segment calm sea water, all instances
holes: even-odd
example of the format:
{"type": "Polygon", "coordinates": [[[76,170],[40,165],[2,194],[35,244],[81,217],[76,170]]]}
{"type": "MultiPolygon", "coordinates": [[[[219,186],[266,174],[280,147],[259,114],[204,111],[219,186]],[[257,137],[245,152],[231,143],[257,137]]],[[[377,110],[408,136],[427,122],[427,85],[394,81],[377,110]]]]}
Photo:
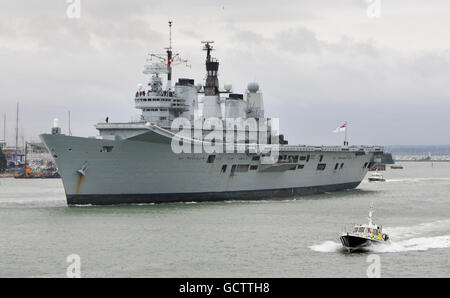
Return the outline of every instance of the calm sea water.
{"type": "Polygon", "coordinates": [[[278,199],[252,202],[179,203],[151,205],[67,207],[61,181],[57,179],[0,179],[0,277],[65,277],[68,264],[66,258],[71,254],[78,254],[81,259],[81,277],[366,277],[368,255],[375,254],[380,257],[381,277],[450,277],[450,163],[405,163],[403,171],[389,169],[382,174],[388,179],[385,183],[370,183],[365,181],[355,190],[289,199],[278,199]],[[374,220],[390,234],[393,243],[374,248],[368,252],[348,254],[341,247],[338,236],[345,226],[350,228],[353,223],[365,223],[370,202],[375,204],[374,220]]]}

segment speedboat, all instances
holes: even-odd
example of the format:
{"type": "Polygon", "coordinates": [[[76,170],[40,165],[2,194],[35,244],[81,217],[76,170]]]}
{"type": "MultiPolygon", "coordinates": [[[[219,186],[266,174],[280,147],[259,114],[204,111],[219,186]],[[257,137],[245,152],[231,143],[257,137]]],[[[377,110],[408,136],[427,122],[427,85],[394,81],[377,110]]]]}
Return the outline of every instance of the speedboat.
{"type": "Polygon", "coordinates": [[[355,225],[352,232],[344,232],[340,237],[341,242],[344,247],[350,252],[360,250],[377,243],[386,243],[389,239],[388,234],[382,232],[382,226],[374,224],[372,220],[372,215],[373,211],[369,210],[368,224],[363,224],[355,225]]]}
{"type": "Polygon", "coordinates": [[[386,180],[382,175],[377,172],[373,173],[368,179],[371,183],[372,182],[378,181],[381,182],[387,181],[386,180]]]}

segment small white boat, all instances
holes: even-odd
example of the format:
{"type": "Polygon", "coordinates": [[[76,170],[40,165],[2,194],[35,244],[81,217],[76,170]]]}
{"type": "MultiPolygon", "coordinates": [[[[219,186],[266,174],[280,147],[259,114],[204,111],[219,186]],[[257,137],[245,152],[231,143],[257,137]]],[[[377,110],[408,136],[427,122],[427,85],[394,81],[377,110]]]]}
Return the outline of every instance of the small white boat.
{"type": "Polygon", "coordinates": [[[374,173],[367,179],[371,182],[376,182],[374,181],[383,182],[387,180],[382,176],[382,175],[377,172],[374,173]]]}

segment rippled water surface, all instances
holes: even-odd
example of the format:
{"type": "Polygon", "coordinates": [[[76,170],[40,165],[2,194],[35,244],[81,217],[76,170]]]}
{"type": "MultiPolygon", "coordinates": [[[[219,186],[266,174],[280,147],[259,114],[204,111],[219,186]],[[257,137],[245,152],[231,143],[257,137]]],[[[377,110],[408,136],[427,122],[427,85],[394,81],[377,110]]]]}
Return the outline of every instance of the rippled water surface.
{"type": "Polygon", "coordinates": [[[370,183],[366,180],[355,190],[289,199],[277,199],[252,202],[238,201],[206,203],[182,203],[96,207],[67,207],[61,181],[57,179],[0,179],[0,277],[66,277],[67,256],[75,253],[81,257],[81,272],[84,277],[314,277],[366,277],[368,255],[375,254],[380,255],[381,277],[450,277],[450,163],[405,162],[403,170],[388,169],[383,175],[388,179],[385,183],[370,183]],[[382,225],[391,237],[391,244],[372,247],[366,252],[349,254],[343,250],[338,238],[340,232],[355,223],[365,223],[370,202],[375,204],[374,222],[382,225]]]}

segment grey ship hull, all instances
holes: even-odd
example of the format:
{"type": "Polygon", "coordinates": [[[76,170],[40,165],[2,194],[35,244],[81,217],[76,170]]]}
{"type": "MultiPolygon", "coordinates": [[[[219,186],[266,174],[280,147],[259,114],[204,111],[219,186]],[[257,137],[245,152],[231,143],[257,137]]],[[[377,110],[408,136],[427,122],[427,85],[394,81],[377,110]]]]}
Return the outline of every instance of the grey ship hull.
{"type": "Polygon", "coordinates": [[[125,194],[103,194],[67,195],[67,201],[69,205],[87,205],[85,204],[98,205],[127,204],[157,203],[180,202],[207,201],[247,200],[258,200],[270,198],[277,198],[294,196],[299,195],[308,195],[356,188],[361,182],[354,182],[339,184],[289,188],[273,189],[251,190],[217,192],[179,193],[146,193],[139,194],[135,193],[125,194]]]}
{"type": "Polygon", "coordinates": [[[88,204],[97,205],[131,203],[157,203],[183,201],[252,200],[275,197],[285,197],[356,188],[368,172],[367,163],[373,162],[375,156],[382,153],[382,149],[355,148],[351,150],[338,147],[285,147],[279,154],[284,154],[304,156],[309,155],[309,161],[301,160],[294,163],[264,165],[259,161],[252,160],[252,155],[245,153],[231,153],[215,154],[215,159],[208,163],[209,154],[205,153],[174,154],[171,149],[170,138],[154,130],[143,128],[122,139],[114,140],[74,137],[63,135],[41,134],[41,138],[51,153],[59,169],[69,205],[81,205],[88,204]],[[242,172],[236,170],[236,165],[253,165],[253,169],[242,172]],[[327,164],[324,170],[317,170],[318,162],[327,164]],[[334,169],[336,163],[344,164],[342,168],[334,169]],[[301,164],[304,168],[296,169],[301,164]]]}

